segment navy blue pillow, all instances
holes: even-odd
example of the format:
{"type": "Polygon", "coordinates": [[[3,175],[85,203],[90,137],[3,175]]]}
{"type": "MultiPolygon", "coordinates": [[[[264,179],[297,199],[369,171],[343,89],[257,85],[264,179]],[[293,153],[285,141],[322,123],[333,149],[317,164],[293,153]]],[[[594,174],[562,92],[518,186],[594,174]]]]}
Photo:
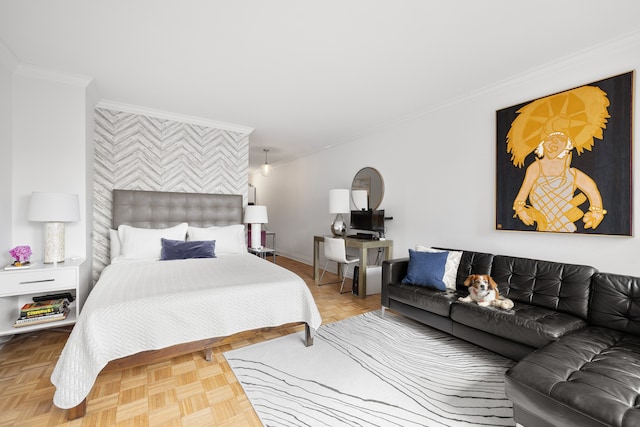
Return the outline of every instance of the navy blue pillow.
{"type": "Polygon", "coordinates": [[[448,252],[422,252],[409,249],[410,260],[409,260],[407,274],[401,283],[432,287],[442,291],[446,290],[446,286],[442,279],[444,275],[448,252]]]}
{"type": "Polygon", "coordinates": [[[161,260],[171,260],[197,258],[216,258],[215,251],[215,240],[207,241],[188,241],[172,240],[161,238],[162,247],[161,254],[161,260]]]}

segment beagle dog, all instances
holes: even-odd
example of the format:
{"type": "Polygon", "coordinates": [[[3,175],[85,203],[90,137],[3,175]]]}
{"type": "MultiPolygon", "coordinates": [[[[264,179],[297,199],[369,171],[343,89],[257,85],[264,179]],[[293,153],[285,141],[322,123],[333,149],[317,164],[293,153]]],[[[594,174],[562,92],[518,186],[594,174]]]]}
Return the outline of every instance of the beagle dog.
{"type": "Polygon", "coordinates": [[[507,310],[512,308],[514,304],[510,299],[501,298],[499,294],[497,283],[489,275],[477,274],[470,275],[463,284],[469,288],[469,295],[465,297],[460,297],[458,301],[465,302],[475,302],[481,306],[493,306],[500,307],[507,310]]]}

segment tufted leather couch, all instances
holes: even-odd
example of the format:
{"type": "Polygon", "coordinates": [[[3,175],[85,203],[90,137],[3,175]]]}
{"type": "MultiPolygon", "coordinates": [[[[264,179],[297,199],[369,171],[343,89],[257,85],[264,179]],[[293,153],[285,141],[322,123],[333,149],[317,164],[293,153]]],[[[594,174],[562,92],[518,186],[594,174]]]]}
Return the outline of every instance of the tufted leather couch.
{"type": "Polygon", "coordinates": [[[385,261],[383,265],[382,290],[382,306],[466,340],[518,361],[505,375],[505,392],[513,402],[515,421],[526,427],[543,426],[640,426],[640,283],[638,278],[597,272],[593,267],[464,251],[456,279],[456,291],[439,291],[429,288],[400,283],[407,272],[408,258],[385,261]],[[508,310],[458,302],[458,297],[468,293],[462,282],[471,274],[490,274],[499,285],[500,293],[514,301],[514,309],[508,310]]]}

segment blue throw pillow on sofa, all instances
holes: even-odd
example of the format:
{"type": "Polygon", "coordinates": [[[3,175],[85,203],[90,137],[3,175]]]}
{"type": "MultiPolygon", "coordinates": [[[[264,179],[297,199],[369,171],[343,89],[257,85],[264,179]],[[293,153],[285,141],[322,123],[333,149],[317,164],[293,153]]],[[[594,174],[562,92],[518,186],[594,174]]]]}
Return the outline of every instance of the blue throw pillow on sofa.
{"type": "Polygon", "coordinates": [[[407,274],[401,283],[431,287],[442,291],[446,290],[446,286],[442,279],[444,274],[448,252],[420,252],[409,249],[409,253],[410,257],[408,265],[407,274]]]}
{"type": "Polygon", "coordinates": [[[205,241],[183,241],[166,239],[162,238],[161,241],[162,245],[161,256],[161,260],[191,259],[192,258],[216,258],[215,251],[215,240],[205,241]]]}

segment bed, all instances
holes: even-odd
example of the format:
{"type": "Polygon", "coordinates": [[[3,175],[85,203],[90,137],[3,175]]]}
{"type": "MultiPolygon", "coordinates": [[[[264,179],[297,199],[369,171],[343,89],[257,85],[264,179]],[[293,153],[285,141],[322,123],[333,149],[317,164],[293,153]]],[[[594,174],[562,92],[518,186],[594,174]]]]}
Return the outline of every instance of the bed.
{"type": "MultiPolygon", "coordinates": [[[[112,262],[103,271],[87,300],[52,373],[51,380],[55,387],[54,405],[68,410],[69,420],[83,416],[86,409],[86,399],[99,373],[106,369],[129,367],[153,362],[204,349],[206,359],[210,360],[213,346],[228,337],[238,333],[293,324],[305,324],[304,345],[312,345],[314,332],[321,324],[320,315],[306,283],[296,274],[247,252],[242,222],[242,196],[121,190],[113,190],[112,262]],[[203,241],[215,248],[215,258],[156,260],[157,240],[164,237],[163,245],[180,241],[187,231],[190,241],[203,241]]],[[[172,246],[162,246],[162,255],[171,254],[172,246]]]]}

